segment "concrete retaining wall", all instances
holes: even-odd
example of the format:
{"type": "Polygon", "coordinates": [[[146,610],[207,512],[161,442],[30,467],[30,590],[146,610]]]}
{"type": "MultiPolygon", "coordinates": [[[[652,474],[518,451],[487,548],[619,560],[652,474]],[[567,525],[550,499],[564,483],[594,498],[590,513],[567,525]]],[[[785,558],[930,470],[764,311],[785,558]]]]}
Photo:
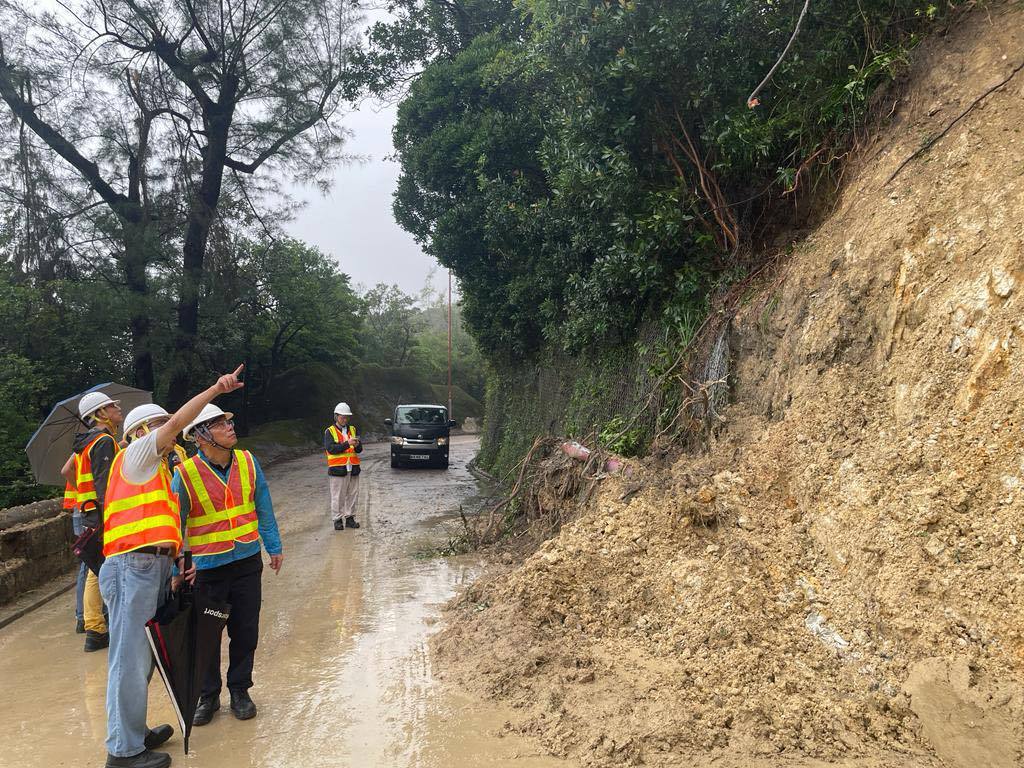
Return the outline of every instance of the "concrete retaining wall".
{"type": "Polygon", "coordinates": [[[53,499],[0,511],[0,605],[10,602],[29,590],[33,589],[62,574],[69,573],[78,561],[70,550],[74,539],[70,512],[62,511],[60,499],[53,499]]]}

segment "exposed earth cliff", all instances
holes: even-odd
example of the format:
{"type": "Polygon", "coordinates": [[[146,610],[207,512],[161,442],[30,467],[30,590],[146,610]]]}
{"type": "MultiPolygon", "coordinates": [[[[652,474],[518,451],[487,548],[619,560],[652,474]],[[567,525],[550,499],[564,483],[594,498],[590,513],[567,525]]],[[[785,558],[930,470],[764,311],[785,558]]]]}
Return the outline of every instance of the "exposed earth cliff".
{"type": "Polygon", "coordinates": [[[639,461],[630,476],[604,480],[586,510],[521,564],[475,586],[463,597],[438,643],[455,677],[515,704],[520,714],[509,726],[535,734],[549,749],[592,765],[750,765],[839,761],[847,764],[1009,768],[1024,763],[1024,220],[1024,73],[1009,77],[1024,64],[1024,9],[1002,5],[973,11],[918,49],[906,83],[888,99],[892,114],[851,163],[834,209],[743,302],[731,325],[733,388],[724,423],[708,450],[639,461]]]}

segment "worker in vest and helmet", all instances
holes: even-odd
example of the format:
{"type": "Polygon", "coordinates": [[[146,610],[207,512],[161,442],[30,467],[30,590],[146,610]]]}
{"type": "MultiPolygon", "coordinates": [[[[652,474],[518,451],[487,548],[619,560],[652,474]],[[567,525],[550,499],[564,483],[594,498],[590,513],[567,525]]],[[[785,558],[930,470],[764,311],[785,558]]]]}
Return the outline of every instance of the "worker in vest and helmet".
{"type": "Polygon", "coordinates": [[[335,530],[361,527],[355,518],[355,511],[359,485],[361,442],[357,436],[355,427],[349,423],[353,413],[347,402],[339,402],[334,411],[334,423],[325,430],[323,441],[328,470],[330,503],[331,513],[335,530]]]}
{"type": "MultiPolygon", "coordinates": [[[[123,417],[119,402],[100,392],[88,392],[79,401],[79,417],[88,430],[76,436],[73,445],[74,452],[71,462],[71,471],[64,477],[75,489],[76,501],[81,518],[81,530],[102,528],[108,477],[110,468],[119,448],[115,438],[122,424],[123,417]]],[[[84,646],[85,652],[93,652],[108,647],[109,637],[99,585],[97,572],[87,569],[83,592],[83,627],[86,635],[84,646]]]]}
{"type": "MultiPolygon", "coordinates": [[[[213,386],[193,398],[172,415],[153,403],[131,410],[126,426],[127,447],[117,454],[110,468],[104,511],[104,561],[100,573],[100,588],[109,608],[110,638],[107,689],[107,768],[164,768],[172,762],[169,754],[152,751],[174,733],[169,724],[150,730],[146,725],[148,683],[153,663],[144,627],[169,594],[173,561],[179,558],[182,547],[182,530],[178,499],[172,489],[172,473],[167,459],[175,447],[177,434],[214,398],[241,388],[241,365],[234,373],[221,376],[213,386]]],[[[196,576],[194,568],[183,576],[191,581],[196,576]]]]}
{"type": "MultiPolygon", "coordinates": [[[[258,461],[249,451],[236,449],[237,439],[233,424],[233,415],[210,403],[184,428],[183,437],[198,444],[198,453],[182,463],[172,485],[179,497],[186,538],[197,569],[196,588],[215,601],[232,605],[226,627],[229,640],[229,660],[226,677],[232,715],[243,721],[255,717],[258,711],[249,693],[258,641],[263,563],[260,539],[268,552],[271,569],[278,573],[283,562],[282,545],[267,482],[258,461]]],[[[219,637],[210,667],[205,671],[200,698],[193,720],[195,726],[207,725],[219,708],[222,683],[219,637]]]]}
{"type": "MultiPolygon", "coordinates": [[[[77,539],[84,531],[83,516],[78,506],[75,470],[75,456],[73,452],[61,470],[66,482],[62,505],[62,509],[72,515],[72,526],[73,534],[77,539]]],[[[75,586],[76,602],[76,633],[85,634],[84,611],[84,592],[89,570],[84,561],[79,561],[76,571],[76,582],[75,586]]]]}

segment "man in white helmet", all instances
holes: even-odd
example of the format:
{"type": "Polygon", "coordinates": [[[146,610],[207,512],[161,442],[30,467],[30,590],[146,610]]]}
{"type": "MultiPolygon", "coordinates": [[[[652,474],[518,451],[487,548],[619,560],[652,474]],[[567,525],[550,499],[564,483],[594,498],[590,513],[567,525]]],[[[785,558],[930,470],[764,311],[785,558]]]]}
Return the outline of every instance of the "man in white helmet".
{"type": "Polygon", "coordinates": [[[362,451],[362,444],[357,435],[355,427],[349,423],[353,413],[347,402],[339,402],[334,411],[334,423],[325,430],[323,440],[329,479],[330,506],[334,530],[339,531],[349,528],[356,529],[361,527],[355,518],[355,512],[359,486],[359,476],[361,471],[359,455],[362,451]]]}
{"type": "MultiPolygon", "coordinates": [[[[282,545],[268,485],[258,461],[250,452],[234,448],[237,443],[232,414],[210,403],[184,428],[183,437],[198,444],[198,453],[182,463],[171,486],[179,498],[185,537],[197,568],[196,587],[215,601],[232,605],[226,627],[229,640],[229,662],[226,676],[231,712],[237,719],[246,720],[256,716],[257,709],[249,694],[258,640],[263,568],[261,538],[269,556],[271,569],[278,574],[283,561],[282,545]]],[[[201,695],[193,720],[195,726],[207,725],[219,708],[222,683],[219,637],[210,667],[204,671],[201,695]]]]}
{"type": "Polygon", "coordinates": [[[234,373],[221,376],[216,383],[171,414],[152,404],[130,412],[126,431],[127,447],[116,456],[110,468],[104,514],[104,561],[99,578],[101,591],[110,611],[110,645],[107,681],[107,768],[165,768],[172,762],[169,755],[152,749],[172,735],[173,729],[167,725],[151,730],[146,727],[149,679],[154,665],[144,628],[167,596],[174,559],[180,557],[182,535],[178,501],[172,490],[172,475],[167,458],[173,451],[178,433],[214,398],[241,388],[241,365],[234,373]]]}
{"type": "MultiPolygon", "coordinates": [[[[102,531],[103,513],[109,469],[119,449],[115,439],[123,420],[120,403],[101,392],[88,392],[79,401],[79,417],[88,430],[75,436],[73,447],[74,453],[70,461],[73,475],[72,483],[76,488],[82,527],[102,531]]],[[[98,573],[89,569],[86,573],[83,595],[83,622],[86,636],[84,646],[85,652],[93,652],[109,646],[109,636],[98,580],[98,573]]],[[[101,547],[101,537],[97,535],[97,544],[101,547]]]]}

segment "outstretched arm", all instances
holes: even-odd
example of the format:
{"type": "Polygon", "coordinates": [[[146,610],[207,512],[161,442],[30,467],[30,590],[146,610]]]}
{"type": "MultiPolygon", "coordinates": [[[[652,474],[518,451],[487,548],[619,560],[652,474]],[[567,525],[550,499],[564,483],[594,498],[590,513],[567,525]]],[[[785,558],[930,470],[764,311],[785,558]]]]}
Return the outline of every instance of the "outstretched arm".
{"type": "Polygon", "coordinates": [[[239,377],[245,365],[241,365],[232,373],[221,376],[215,384],[194,397],[178,409],[165,424],[157,429],[157,449],[161,454],[167,451],[175,441],[177,434],[183,430],[200,412],[204,406],[222,394],[227,394],[245,386],[239,377]]]}

